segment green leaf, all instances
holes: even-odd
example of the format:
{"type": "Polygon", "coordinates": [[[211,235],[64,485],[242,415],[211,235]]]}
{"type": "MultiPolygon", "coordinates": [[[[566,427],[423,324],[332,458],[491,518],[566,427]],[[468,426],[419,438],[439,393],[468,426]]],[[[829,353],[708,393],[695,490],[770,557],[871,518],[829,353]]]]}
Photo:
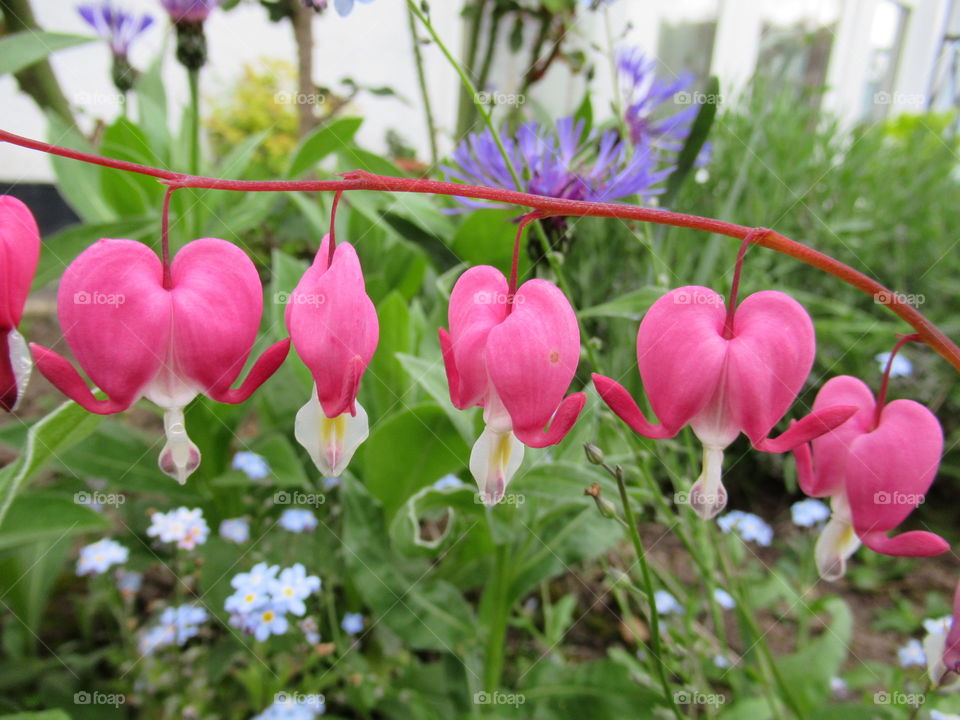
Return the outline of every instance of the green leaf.
{"type": "MultiPolygon", "coordinates": [[[[50,161],[57,179],[57,188],[68,203],[81,218],[90,223],[104,222],[116,219],[116,215],[99,191],[102,168],[72,159],[51,155],[50,161]]],[[[48,113],[48,140],[58,145],[85,152],[94,151],[82,134],[53,113],[48,113]]]]}
{"type": "Polygon", "coordinates": [[[391,518],[411,495],[445,475],[466,465],[470,450],[442,409],[434,405],[423,405],[390,416],[373,427],[369,438],[362,447],[363,469],[360,475],[371,493],[383,504],[387,517],[391,518]]]}
{"type": "Polygon", "coordinates": [[[484,506],[480,503],[474,486],[465,484],[458,487],[435,488],[429,485],[413,495],[396,515],[391,524],[390,533],[394,548],[406,555],[435,555],[455,542],[466,532],[484,532],[487,524],[479,522],[484,516],[484,506]],[[424,536],[424,518],[433,515],[444,515],[444,523],[430,536],[424,536]]]}
{"type": "Polygon", "coordinates": [[[47,710],[32,712],[21,712],[10,714],[0,715],[0,720],[71,720],[69,715],[62,710],[57,709],[55,710],[47,710]]]}
{"type": "Polygon", "coordinates": [[[705,102],[702,102],[685,143],[678,156],[675,168],[668,178],[666,190],[660,199],[660,204],[665,207],[669,207],[685,179],[692,169],[708,137],[716,115],[720,99],[719,88],[719,79],[715,76],[711,76],[708,80],[704,94],[705,102]]]}
{"type": "Polygon", "coordinates": [[[638,683],[625,666],[607,659],[592,662],[564,665],[554,662],[539,662],[523,675],[523,683],[519,689],[524,695],[528,717],[587,718],[597,720],[654,717],[653,708],[661,703],[661,693],[638,683]]]}
{"type": "Polygon", "coordinates": [[[102,416],[90,413],[75,403],[68,401],[30,427],[22,454],[12,463],[0,471],[0,530],[5,529],[5,518],[16,495],[24,484],[34,476],[48,460],[71,447],[89,435],[103,420],[102,416]]]}
{"type": "Polygon", "coordinates": [[[396,358],[404,369],[413,380],[422,387],[438,406],[445,409],[451,421],[460,433],[464,440],[469,443],[475,440],[473,413],[456,409],[451,403],[446,376],[442,359],[429,360],[402,353],[397,353],[396,358]]]}
{"type": "Polygon", "coordinates": [[[167,123],[167,98],[162,76],[163,63],[160,55],[137,79],[135,89],[137,101],[139,124],[150,141],[154,154],[169,161],[170,132],[167,123]]]}
{"type": "Polygon", "coordinates": [[[364,379],[365,390],[372,396],[374,403],[372,410],[378,417],[386,417],[408,405],[414,404],[414,399],[410,395],[411,380],[396,357],[397,353],[411,351],[410,317],[406,301],[397,292],[391,292],[377,307],[377,313],[380,323],[380,331],[379,342],[364,379]]]}
{"type": "Polygon", "coordinates": [[[0,75],[13,74],[49,57],[53,53],[65,49],[94,41],[94,37],[30,30],[13,34],[0,39],[0,75]]]}
{"type": "Polygon", "coordinates": [[[365,601],[372,609],[376,618],[413,648],[452,652],[475,636],[477,624],[472,609],[459,591],[451,584],[430,575],[429,567],[418,561],[405,560],[392,551],[386,542],[387,534],[381,507],[359,483],[345,482],[340,491],[345,514],[343,536],[344,555],[349,577],[365,601]]]}
{"type": "Polygon", "coordinates": [[[295,178],[310,169],[314,169],[319,162],[329,155],[346,148],[350,145],[364,118],[360,117],[344,117],[333,121],[319,128],[306,138],[293,156],[287,175],[295,178]]]}
{"type": "Polygon", "coordinates": [[[93,531],[103,532],[111,526],[108,520],[91,509],[62,496],[42,494],[30,494],[15,499],[10,506],[10,511],[0,531],[0,550],[25,544],[34,541],[56,539],[67,535],[93,531]]]}
{"type": "Polygon", "coordinates": [[[590,135],[593,125],[593,110],[591,98],[591,93],[589,87],[585,91],[583,99],[577,108],[574,114],[574,122],[583,121],[584,125],[583,136],[585,137],[590,135]]]}
{"type": "Polygon", "coordinates": [[[65,269],[82,251],[101,238],[120,238],[137,239],[156,233],[157,216],[145,215],[114,222],[73,225],[45,239],[41,248],[41,253],[33,284],[33,289],[39,289],[59,279],[65,269]]]}
{"type": "MultiPolygon", "coordinates": [[[[154,178],[109,168],[102,168],[101,185],[104,196],[120,217],[148,214],[160,205],[165,191],[163,186],[154,178]]],[[[140,128],[127,118],[120,117],[104,131],[102,143],[99,149],[100,154],[117,159],[152,166],[158,165],[158,161],[147,136],[140,128]]]]}
{"type": "MultiPolygon", "coordinates": [[[[458,259],[471,265],[486,264],[495,266],[505,274],[509,273],[512,262],[513,248],[517,227],[512,221],[517,215],[516,210],[482,209],[471,212],[457,230],[452,239],[451,248],[458,259]]],[[[529,260],[524,248],[521,248],[518,276],[522,281],[529,269],[529,260]]]]}
{"type": "Polygon", "coordinates": [[[800,704],[806,717],[826,702],[830,693],[830,678],[839,674],[842,666],[848,655],[853,633],[853,615],[848,605],[841,599],[833,597],[825,600],[823,604],[833,618],[822,634],[795,653],[777,660],[781,676],[789,679],[791,696],[800,704]]]}
{"type": "Polygon", "coordinates": [[[637,320],[668,290],[659,287],[648,286],[631,291],[619,297],[604,303],[580,310],[578,314],[581,318],[604,317],[616,317],[637,320]]]}

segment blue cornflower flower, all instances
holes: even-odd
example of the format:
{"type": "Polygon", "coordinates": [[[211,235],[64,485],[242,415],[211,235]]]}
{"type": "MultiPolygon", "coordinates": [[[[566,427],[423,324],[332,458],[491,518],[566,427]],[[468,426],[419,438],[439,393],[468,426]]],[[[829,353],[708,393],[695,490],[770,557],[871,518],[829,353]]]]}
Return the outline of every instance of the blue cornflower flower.
{"type": "MultiPolygon", "coordinates": [[[[558,198],[604,202],[634,195],[650,197],[662,191],[654,187],[669,174],[669,170],[658,170],[656,157],[649,147],[630,148],[613,130],[601,134],[585,133],[585,121],[567,117],[557,121],[553,131],[533,121],[520,126],[514,138],[501,133],[501,140],[513,167],[522,179],[523,189],[530,193],[558,198]]],[[[492,134],[488,128],[482,133],[469,135],[454,151],[452,158],[456,166],[443,168],[450,176],[463,182],[516,190],[512,176],[492,134]]],[[[476,207],[490,207],[487,203],[463,199],[464,204],[476,207]]]]}
{"type": "Polygon", "coordinates": [[[113,7],[112,2],[105,2],[99,5],[80,5],[76,9],[84,21],[94,29],[99,36],[107,41],[113,54],[125,59],[134,40],[147,30],[154,22],[153,18],[148,15],[137,16],[131,13],[113,7]]]}
{"type": "Polygon", "coordinates": [[[639,147],[649,147],[675,153],[682,148],[698,110],[690,90],[694,80],[690,73],[682,73],[673,80],[664,80],[656,75],[656,63],[638,48],[623,48],[617,54],[617,65],[621,75],[626,103],[625,119],[630,131],[632,142],[639,147]],[[678,112],[670,113],[666,111],[668,104],[686,107],[678,112]]]}

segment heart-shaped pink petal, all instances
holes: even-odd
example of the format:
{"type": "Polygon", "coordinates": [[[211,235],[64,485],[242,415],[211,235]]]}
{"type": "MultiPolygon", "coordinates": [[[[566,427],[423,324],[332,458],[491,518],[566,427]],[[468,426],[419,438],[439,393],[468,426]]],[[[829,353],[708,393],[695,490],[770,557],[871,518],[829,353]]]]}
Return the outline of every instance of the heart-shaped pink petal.
{"type": "Polygon", "coordinates": [[[533,448],[558,443],[573,425],[585,401],[585,396],[579,394],[563,399],[575,374],[580,354],[580,337],[576,316],[568,300],[557,286],[544,280],[534,279],[523,284],[516,293],[512,311],[505,320],[490,331],[487,342],[486,366],[494,386],[512,420],[514,433],[525,444],[533,448]],[[556,411],[551,431],[543,432],[556,411]]]}

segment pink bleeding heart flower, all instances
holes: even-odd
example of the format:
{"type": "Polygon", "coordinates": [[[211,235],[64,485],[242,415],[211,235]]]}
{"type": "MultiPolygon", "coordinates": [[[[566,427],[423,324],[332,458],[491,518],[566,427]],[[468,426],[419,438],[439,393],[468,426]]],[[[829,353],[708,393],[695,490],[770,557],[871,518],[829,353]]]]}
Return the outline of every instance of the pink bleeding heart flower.
{"type": "Polygon", "coordinates": [[[958,583],[954,595],[952,615],[938,620],[924,620],[924,626],[927,632],[923,642],[924,653],[927,660],[927,674],[933,688],[941,688],[945,691],[952,691],[960,688],[960,583],[958,583]]]}
{"type": "Polygon", "coordinates": [[[886,533],[896,527],[921,503],[937,472],[943,447],[943,434],[939,421],[926,407],[912,400],[897,399],[879,408],[869,387],[859,379],[840,375],[828,381],[819,392],[814,403],[814,411],[842,404],[857,408],[854,415],[830,432],[794,449],[800,487],[809,496],[831,498],[832,516],[818,539],[815,553],[820,576],[833,581],[844,575],[846,561],[862,543],[879,553],[897,556],[924,557],[939,554],[949,549],[947,543],[936,534],[915,530],[889,538],[886,533]]]}
{"type": "Polygon", "coordinates": [[[24,392],[29,379],[32,363],[26,343],[17,331],[39,258],[40,238],[38,227],[29,209],[19,200],[11,196],[0,195],[0,291],[0,407],[9,412],[15,409],[24,392]]]}
{"type": "Polygon", "coordinates": [[[510,300],[507,280],[497,268],[480,265],[464,272],[453,287],[448,312],[449,332],[441,328],[439,334],[452,403],[459,409],[483,406],[486,426],[473,448],[469,464],[485,504],[493,505],[502,500],[506,487],[522,462],[524,445],[539,448],[559,443],[574,425],[587,399],[583,392],[564,397],[575,374],[580,354],[580,337],[575,313],[563,293],[554,284],[537,278],[524,283],[510,300]]]}
{"type": "Polygon", "coordinates": [[[803,307],[789,296],[777,291],[761,291],[746,298],[729,318],[721,295],[706,287],[690,286],[673,290],[656,301],[642,320],[637,337],[637,355],[641,380],[660,425],[650,424],[628,392],[612,379],[594,374],[594,383],[602,399],[636,432],[649,438],[670,438],[688,424],[703,444],[703,470],[688,496],[693,509],[704,518],[712,518],[726,506],[727,495],[721,479],[723,451],[743,431],[757,450],[781,453],[837,425],[849,416],[853,408],[831,408],[804,418],[778,438],[767,437],[795,400],[813,364],[815,349],[814,325],[803,307]]]}
{"type": "Polygon", "coordinates": [[[32,344],[40,371],[62,392],[92,413],[109,414],[124,411],[143,396],[163,408],[167,442],[158,461],[164,473],[183,483],[200,463],[200,452],[185,433],[183,408],[201,392],[217,402],[242,403],[282,364],[289,348],[289,340],[280,341],[264,351],[239,389],[230,387],[239,375],[253,347],[262,314],[262,287],[255,266],[242,250],[222,239],[205,238],[188,243],[173,259],[167,279],[158,256],[142,243],[120,239],[101,239],[73,260],[61,279],[58,297],[58,316],[68,346],[91,381],[105,393],[106,399],[96,398],[73,366],[57,352],[32,344]]]}
{"type": "Polygon", "coordinates": [[[369,434],[368,415],[357,399],[360,381],[377,347],[379,336],[379,326],[375,307],[366,292],[361,266],[355,248],[349,243],[337,243],[330,261],[330,236],[326,235],[312,265],[305,273],[290,297],[286,313],[286,322],[295,350],[312,373],[315,383],[310,399],[296,414],[295,436],[308,452],[319,470],[327,476],[337,477],[344,471],[356,450],[369,434]]]}

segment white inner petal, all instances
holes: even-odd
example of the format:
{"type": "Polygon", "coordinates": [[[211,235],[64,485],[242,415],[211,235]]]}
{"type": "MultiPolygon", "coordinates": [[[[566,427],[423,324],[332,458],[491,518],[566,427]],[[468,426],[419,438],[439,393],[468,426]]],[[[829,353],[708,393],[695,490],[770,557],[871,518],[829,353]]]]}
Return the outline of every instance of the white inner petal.
{"type": "Polygon", "coordinates": [[[357,449],[369,437],[369,426],[367,413],[359,402],[355,402],[356,416],[344,413],[334,418],[328,418],[323,411],[314,385],[309,401],[297,412],[295,423],[295,438],[305,448],[320,472],[329,477],[338,477],[344,472],[357,449]]]}
{"type": "Polygon", "coordinates": [[[524,451],[524,446],[511,431],[500,432],[487,426],[473,447],[470,459],[470,470],[478,485],[481,499],[485,505],[495,505],[503,498],[506,487],[522,463],[524,451]]]}
{"type": "Polygon", "coordinates": [[[832,499],[832,515],[818,538],[815,549],[815,558],[819,573],[824,580],[835,581],[845,574],[846,562],[860,546],[861,542],[853,528],[845,496],[837,496],[832,499]]]}
{"type": "Polygon", "coordinates": [[[17,398],[12,410],[16,409],[23,397],[30,378],[33,362],[26,342],[18,330],[14,329],[8,333],[9,356],[17,388],[17,398]]]}
{"type": "Polygon", "coordinates": [[[723,447],[704,444],[703,449],[701,474],[690,490],[689,501],[693,509],[704,519],[711,519],[721,512],[725,508],[727,501],[727,493],[722,482],[722,469],[724,453],[723,447]]]}
{"type": "Polygon", "coordinates": [[[161,470],[169,476],[177,480],[180,484],[184,484],[186,480],[196,469],[200,463],[200,453],[195,444],[191,441],[186,432],[182,407],[174,407],[166,410],[164,414],[164,427],[167,441],[160,454],[158,463],[161,470]]]}

